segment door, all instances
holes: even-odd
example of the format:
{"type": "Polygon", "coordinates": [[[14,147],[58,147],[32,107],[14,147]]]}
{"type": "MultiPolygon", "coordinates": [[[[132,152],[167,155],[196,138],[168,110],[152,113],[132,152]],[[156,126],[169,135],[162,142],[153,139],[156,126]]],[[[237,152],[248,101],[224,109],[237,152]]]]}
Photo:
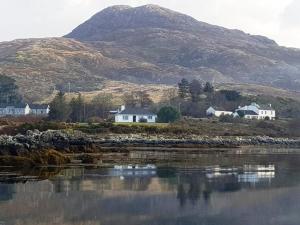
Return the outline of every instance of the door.
{"type": "Polygon", "coordinates": [[[135,124],[136,120],[136,116],[133,116],[133,121],[135,124]]]}

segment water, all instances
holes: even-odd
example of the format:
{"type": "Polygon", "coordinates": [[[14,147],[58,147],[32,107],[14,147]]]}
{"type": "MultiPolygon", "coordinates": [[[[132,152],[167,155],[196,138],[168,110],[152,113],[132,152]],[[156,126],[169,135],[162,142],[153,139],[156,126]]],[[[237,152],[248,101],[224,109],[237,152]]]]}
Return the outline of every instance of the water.
{"type": "Polygon", "coordinates": [[[300,155],[294,154],[274,154],[272,155],[217,158],[203,162],[181,162],[165,165],[158,165],[157,170],[141,171],[120,171],[109,168],[91,168],[75,167],[61,170],[57,168],[17,172],[5,169],[0,173],[0,225],[7,225],[127,225],[192,225],[196,224],[207,225],[287,225],[300,224],[300,155]]]}

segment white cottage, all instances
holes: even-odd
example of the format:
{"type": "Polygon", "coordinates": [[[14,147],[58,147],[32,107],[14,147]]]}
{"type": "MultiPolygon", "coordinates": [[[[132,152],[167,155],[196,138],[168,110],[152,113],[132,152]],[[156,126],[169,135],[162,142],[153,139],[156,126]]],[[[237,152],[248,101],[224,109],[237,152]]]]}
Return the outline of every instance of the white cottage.
{"type": "Polygon", "coordinates": [[[20,104],[16,105],[8,106],[10,105],[4,105],[0,106],[0,115],[1,117],[8,116],[24,116],[30,114],[30,108],[28,104],[20,104]]]}
{"type": "Polygon", "coordinates": [[[272,105],[264,105],[264,106],[256,104],[257,103],[252,103],[252,104],[247,106],[241,107],[238,108],[240,109],[237,109],[235,114],[234,115],[242,117],[248,119],[257,119],[261,120],[266,119],[275,120],[276,116],[276,112],[272,107],[272,105]]]}
{"type": "Polygon", "coordinates": [[[208,116],[212,116],[219,117],[223,115],[223,116],[226,115],[231,115],[234,113],[230,111],[224,111],[226,110],[216,107],[209,107],[206,112],[207,117],[208,116]]]}
{"type": "Polygon", "coordinates": [[[115,115],[115,122],[122,123],[132,123],[144,121],[148,123],[155,123],[157,119],[157,115],[146,109],[140,108],[125,108],[123,105],[121,109],[115,115]]]}
{"type": "Polygon", "coordinates": [[[31,105],[30,106],[30,112],[32,115],[39,116],[48,116],[48,115],[50,111],[50,106],[48,105],[41,105],[33,104],[31,105]]]}

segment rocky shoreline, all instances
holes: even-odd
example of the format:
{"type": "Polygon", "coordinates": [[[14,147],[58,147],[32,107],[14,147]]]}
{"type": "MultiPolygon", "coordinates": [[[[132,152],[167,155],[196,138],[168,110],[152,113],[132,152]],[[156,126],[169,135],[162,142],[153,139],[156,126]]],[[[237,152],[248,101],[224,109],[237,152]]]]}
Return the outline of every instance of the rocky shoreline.
{"type": "Polygon", "coordinates": [[[62,153],[84,153],[108,151],[108,149],[114,149],[119,151],[123,148],[138,147],[147,147],[180,148],[238,148],[244,146],[276,146],[285,148],[300,148],[300,139],[277,138],[267,137],[204,137],[193,135],[186,136],[184,135],[168,136],[140,134],[107,134],[89,135],[79,132],[57,131],[51,130],[42,132],[36,131],[28,131],[26,135],[6,136],[0,136],[0,155],[11,155],[18,156],[34,152],[52,149],[62,153]]]}

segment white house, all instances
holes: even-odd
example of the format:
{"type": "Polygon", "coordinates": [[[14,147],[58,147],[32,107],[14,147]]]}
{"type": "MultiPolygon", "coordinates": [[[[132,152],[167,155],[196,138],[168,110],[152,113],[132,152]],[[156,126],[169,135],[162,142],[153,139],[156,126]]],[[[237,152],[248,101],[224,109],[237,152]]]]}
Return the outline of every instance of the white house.
{"type": "Polygon", "coordinates": [[[4,105],[0,106],[0,115],[1,117],[6,116],[22,116],[29,115],[30,113],[30,108],[28,104],[20,104],[11,106],[4,105]]]}
{"type": "Polygon", "coordinates": [[[30,106],[27,104],[19,104],[10,106],[8,105],[4,105],[0,106],[0,117],[9,116],[24,116],[29,115],[44,116],[48,116],[48,115],[50,111],[50,107],[47,105],[30,105],[30,106]]]}
{"type": "Polygon", "coordinates": [[[273,106],[269,105],[262,106],[255,103],[253,103],[250,105],[242,107],[238,107],[240,108],[236,110],[235,116],[239,116],[248,119],[257,119],[262,120],[267,118],[271,120],[275,120],[276,116],[276,111],[271,107],[273,106]]]}
{"type": "Polygon", "coordinates": [[[30,105],[30,114],[38,116],[48,116],[48,115],[50,111],[50,106],[48,105],[41,105],[34,104],[30,105]]]}
{"type": "Polygon", "coordinates": [[[206,112],[206,115],[209,116],[214,116],[219,117],[223,115],[231,115],[234,113],[230,111],[226,111],[220,108],[216,107],[209,107],[206,112]]]}
{"type": "Polygon", "coordinates": [[[157,115],[146,109],[140,108],[125,108],[123,105],[120,110],[115,114],[115,122],[122,123],[132,123],[139,122],[143,120],[148,123],[155,123],[157,119],[157,115]]]}

